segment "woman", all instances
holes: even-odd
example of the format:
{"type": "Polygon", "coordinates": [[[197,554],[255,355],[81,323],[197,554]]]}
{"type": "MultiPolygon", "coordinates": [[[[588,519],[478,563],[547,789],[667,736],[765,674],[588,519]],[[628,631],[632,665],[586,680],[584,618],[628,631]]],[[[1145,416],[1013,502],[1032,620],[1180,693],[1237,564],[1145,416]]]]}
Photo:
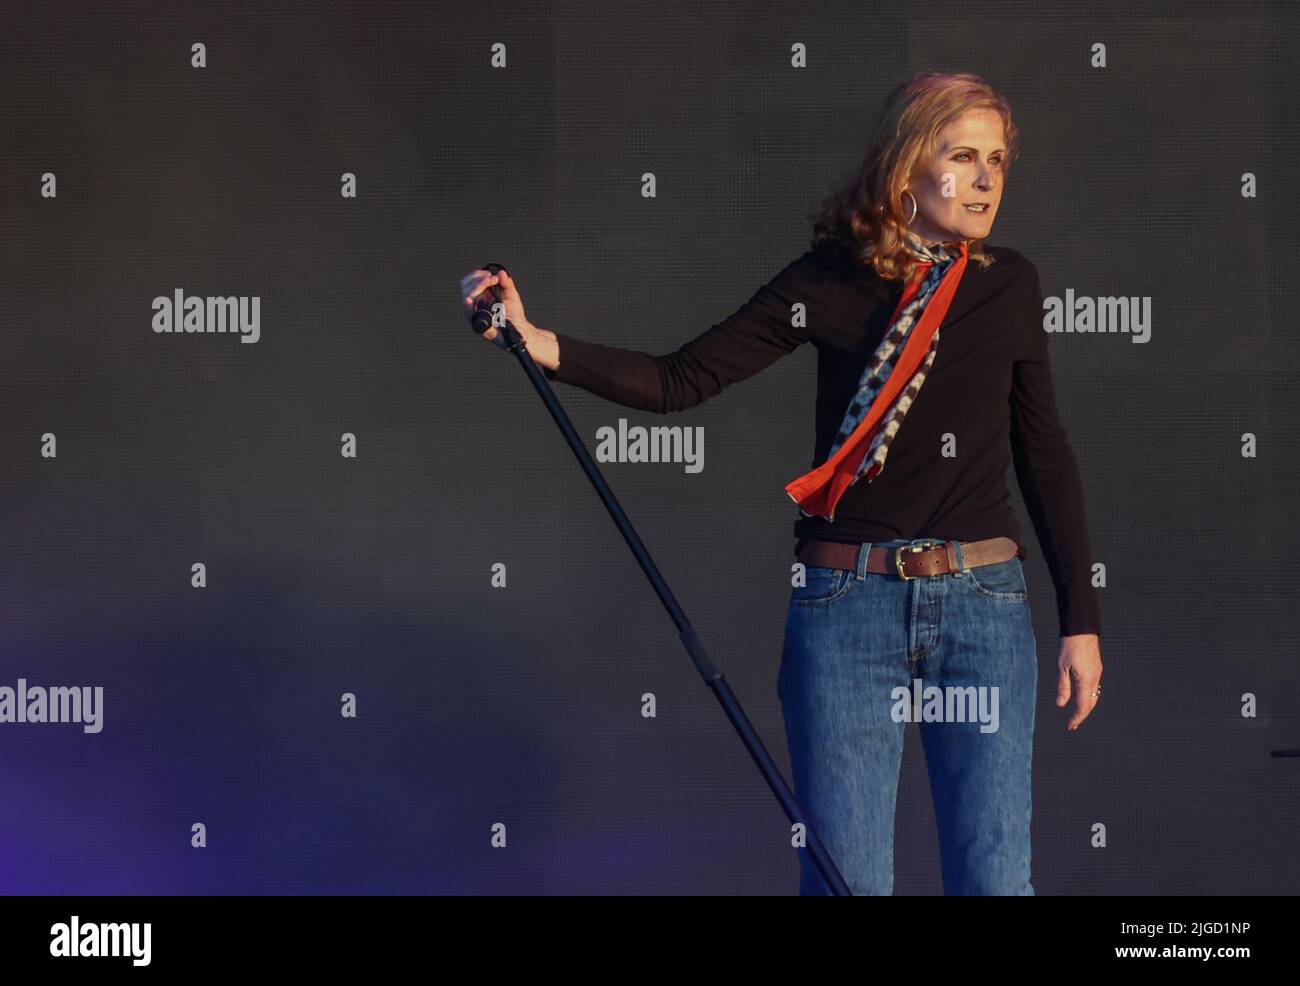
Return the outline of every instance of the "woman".
{"type": "MultiPolygon", "coordinates": [[[[1076,459],[1057,412],[1036,267],[1016,251],[984,244],[998,211],[1018,135],[1006,100],[975,76],[927,73],[899,86],[885,103],[863,166],[815,219],[813,244],[732,315],[665,357],[597,344],[531,325],[513,279],[476,270],[462,279],[460,295],[467,310],[487,287],[500,283],[508,316],[547,375],[627,406],[661,414],[693,407],[810,341],[819,351],[814,469],[785,486],[798,508],[795,570],[778,681],[797,796],[855,895],[892,893],[893,821],[905,722],[919,721],[938,825],[945,894],[1030,894],[1031,761],[1037,670],[1019,525],[1005,480],[1012,464],[1054,584],[1060,628],[1057,705],[1076,704],[1066,727],[1073,731],[1092,712],[1100,693],[1099,613],[1093,588],[1084,503],[1076,459]]],[[[806,853],[800,854],[800,893],[829,892],[806,853]]]]}

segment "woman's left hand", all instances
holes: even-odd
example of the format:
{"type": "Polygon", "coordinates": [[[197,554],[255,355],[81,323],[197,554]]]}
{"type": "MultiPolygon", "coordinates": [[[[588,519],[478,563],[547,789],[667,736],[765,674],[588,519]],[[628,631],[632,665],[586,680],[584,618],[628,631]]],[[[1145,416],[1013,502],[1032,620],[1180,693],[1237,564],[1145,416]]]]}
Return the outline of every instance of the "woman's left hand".
{"type": "Polygon", "coordinates": [[[1059,672],[1056,705],[1063,708],[1073,696],[1076,708],[1067,723],[1067,730],[1074,731],[1091,713],[1099,701],[1102,667],[1098,634],[1088,633],[1061,637],[1058,661],[1059,672]]]}

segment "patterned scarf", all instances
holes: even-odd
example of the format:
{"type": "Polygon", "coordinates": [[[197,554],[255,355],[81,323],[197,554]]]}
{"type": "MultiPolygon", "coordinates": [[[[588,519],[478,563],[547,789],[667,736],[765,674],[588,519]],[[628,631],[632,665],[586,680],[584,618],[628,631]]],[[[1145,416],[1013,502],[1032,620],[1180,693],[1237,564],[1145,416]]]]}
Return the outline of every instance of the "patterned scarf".
{"type": "Polygon", "coordinates": [[[882,471],[891,444],[923,384],[938,350],[939,330],[967,264],[968,242],[954,241],[930,247],[909,230],[905,236],[910,253],[919,261],[897,305],[890,325],[868,363],[825,463],[786,485],[785,491],[799,505],[802,516],[820,516],[833,522],[835,506],[848,488],[865,475],[868,484],[882,471]]]}

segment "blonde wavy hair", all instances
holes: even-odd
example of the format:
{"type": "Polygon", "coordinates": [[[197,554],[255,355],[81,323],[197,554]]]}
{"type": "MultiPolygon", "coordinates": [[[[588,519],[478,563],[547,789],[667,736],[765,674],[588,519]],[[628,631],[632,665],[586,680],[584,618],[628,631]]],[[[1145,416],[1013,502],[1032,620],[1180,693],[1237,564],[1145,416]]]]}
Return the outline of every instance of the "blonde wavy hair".
{"type": "MultiPolygon", "coordinates": [[[[813,246],[830,241],[850,248],[860,265],[870,264],[883,280],[906,280],[916,262],[906,248],[903,190],[912,178],[934,158],[939,131],[971,109],[986,108],[997,110],[1003,120],[1006,149],[1001,169],[1005,177],[1018,150],[1018,133],[1008,101],[979,77],[971,74],[947,74],[927,72],[897,86],[889,96],[873,128],[868,152],[862,164],[823,201],[810,218],[813,222],[813,246]]],[[[986,268],[994,259],[983,251],[983,240],[973,240],[968,247],[970,261],[986,268]]]]}

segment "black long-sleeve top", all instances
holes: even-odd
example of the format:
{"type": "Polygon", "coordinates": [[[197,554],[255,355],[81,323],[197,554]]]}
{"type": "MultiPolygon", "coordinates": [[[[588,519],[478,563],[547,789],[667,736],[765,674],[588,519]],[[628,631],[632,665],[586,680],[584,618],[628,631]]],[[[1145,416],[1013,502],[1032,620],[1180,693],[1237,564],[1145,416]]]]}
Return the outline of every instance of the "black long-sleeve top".
{"type": "MultiPolygon", "coordinates": [[[[996,261],[985,269],[969,261],[941,328],[938,351],[924,385],[893,442],[883,470],[871,483],[859,478],[841,497],[833,521],[799,515],[793,526],[796,538],[852,542],[928,537],[962,540],[1009,536],[1025,551],[1006,479],[1011,464],[1055,586],[1060,634],[1100,633],[1099,607],[1093,587],[1085,507],[1077,460],[1058,415],[1037,269],[1013,249],[984,245],[996,261]]],[[[586,341],[558,332],[559,368],[545,375],[627,407],[662,414],[689,409],[765,368],[807,341],[818,351],[814,454],[809,469],[825,461],[867,362],[882,337],[902,293],[903,283],[883,280],[842,246],[821,243],[787,265],[736,311],[672,353],[660,356],[586,341]]]]}

